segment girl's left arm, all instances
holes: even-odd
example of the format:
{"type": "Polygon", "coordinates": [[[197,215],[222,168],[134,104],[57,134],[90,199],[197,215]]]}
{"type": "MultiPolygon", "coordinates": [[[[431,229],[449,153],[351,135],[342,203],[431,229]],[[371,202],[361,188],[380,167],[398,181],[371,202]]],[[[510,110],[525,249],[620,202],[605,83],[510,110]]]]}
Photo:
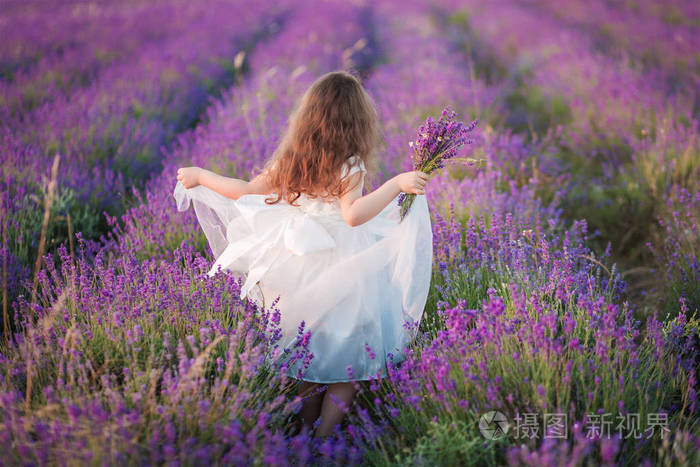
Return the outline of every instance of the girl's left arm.
{"type": "Polygon", "coordinates": [[[257,176],[250,181],[229,177],[222,176],[208,170],[197,167],[187,167],[178,169],[177,179],[182,183],[185,188],[192,188],[198,185],[203,185],[228,198],[237,199],[246,194],[266,194],[270,191],[265,177],[261,174],[257,176]]]}

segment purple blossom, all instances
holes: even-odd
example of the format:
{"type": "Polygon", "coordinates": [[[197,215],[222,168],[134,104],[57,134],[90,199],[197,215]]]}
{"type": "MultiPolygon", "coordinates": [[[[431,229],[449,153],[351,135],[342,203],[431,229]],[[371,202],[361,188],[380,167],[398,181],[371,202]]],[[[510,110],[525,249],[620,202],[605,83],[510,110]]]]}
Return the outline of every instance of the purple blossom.
{"type": "MultiPolygon", "coordinates": [[[[418,130],[418,135],[416,140],[409,142],[409,145],[412,149],[413,169],[430,174],[444,167],[445,162],[455,158],[463,145],[473,142],[467,138],[476,127],[479,120],[474,120],[470,125],[466,126],[460,121],[455,120],[456,112],[447,107],[441,113],[440,117],[436,122],[430,115],[418,130]]],[[[401,193],[397,202],[401,208],[401,220],[406,216],[415,198],[414,194],[401,193]]]]}

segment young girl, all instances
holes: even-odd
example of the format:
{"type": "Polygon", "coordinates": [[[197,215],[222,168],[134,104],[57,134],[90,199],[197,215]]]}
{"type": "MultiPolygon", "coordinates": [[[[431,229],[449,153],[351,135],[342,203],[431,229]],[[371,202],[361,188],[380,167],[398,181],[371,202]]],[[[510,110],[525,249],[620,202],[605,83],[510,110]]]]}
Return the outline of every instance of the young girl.
{"type": "MultiPolygon", "coordinates": [[[[286,133],[262,172],[250,181],[222,176],[197,167],[179,168],[174,195],[181,211],[187,209],[191,201],[216,259],[210,275],[223,268],[246,275],[241,294],[261,304],[279,297],[277,306],[281,313],[282,346],[293,344],[301,321],[311,333],[309,348],[314,356],[305,374],[302,393],[327,384],[327,392],[306,398],[300,415],[309,428],[321,416],[315,435],[329,435],[355,396],[355,381],[385,376],[388,359],[398,362],[421,317],[429,289],[432,258],[432,232],[425,196],[417,196],[409,214],[400,222],[397,197],[401,192],[423,195],[428,175],[416,171],[399,174],[363,197],[363,189],[366,167],[373,167],[377,140],[377,117],[372,101],[357,79],[346,72],[331,72],[318,79],[303,96],[289,120],[286,133]]],[[[296,375],[296,366],[289,373],[296,375]]]]}

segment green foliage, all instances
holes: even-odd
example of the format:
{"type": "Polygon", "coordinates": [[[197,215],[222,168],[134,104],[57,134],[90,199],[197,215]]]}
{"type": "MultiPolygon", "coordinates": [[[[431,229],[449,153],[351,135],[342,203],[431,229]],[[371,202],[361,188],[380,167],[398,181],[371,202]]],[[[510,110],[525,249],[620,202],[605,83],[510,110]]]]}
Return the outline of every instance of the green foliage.
{"type": "Polygon", "coordinates": [[[560,96],[547,96],[538,88],[524,85],[522,78],[517,78],[518,86],[504,98],[508,110],[508,114],[505,121],[506,126],[518,132],[544,134],[550,128],[568,124],[571,120],[571,111],[566,101],[560,96]]]}
{"type": "MultiPolygon", "coordinates": [[[[505,462],[502,449],[507,443],[503,440],[486,441],[478,431],[478,417],[474,416],[467,421],[444,413],[446,419],[430,420],[421,417],[421,426],[411,425],[420,432],[414,444],[405,447],[391,456],[383,457],[368,457],[367,461],[368,465],[381,466],[398,466],[409,465],[426,467],[439,465],[450,466],[481,465],[494,465],[505,462]]],[[[412,418],[406,422],[415,423],[416,419],[412,418]]]]}
{"type": "MultiPolygon", "coordinates": [[[[86,238],[95,238],[102,232],[106,231],[106,222],[101,215],[95,215],[96,209],[88,203],[84,203],[77,199],[75,191],[69,188],[58,187],[51,206],[49,222],[46,234],[48,251],[53,251],[58,245],[68,244],[69,220],[73,233],[81,231],[86,238]]],[[[19,225],[18,229],[9,229],[8,242],[14,255],[24,264],[32,265],[36,259],[44,214],[44,202],[45,194],[35,191],[24,199],[18,212],[14,215],[19,225]]],[[[93,198],[93,202],[101,202],[93,198]]]]}

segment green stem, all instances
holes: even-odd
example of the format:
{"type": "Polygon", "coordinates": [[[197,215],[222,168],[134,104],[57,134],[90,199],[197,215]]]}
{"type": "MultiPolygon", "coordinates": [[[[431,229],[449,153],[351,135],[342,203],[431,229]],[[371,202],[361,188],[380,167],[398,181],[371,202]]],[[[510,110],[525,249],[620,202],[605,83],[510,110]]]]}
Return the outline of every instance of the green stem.
{"type": "Polygon", "coordinates": [[[415,194],[406,194],[403,200],[402,201],[400,208],[400,219],[403,220],[408,213],[413,202],[416,196],[415,194]]]}

